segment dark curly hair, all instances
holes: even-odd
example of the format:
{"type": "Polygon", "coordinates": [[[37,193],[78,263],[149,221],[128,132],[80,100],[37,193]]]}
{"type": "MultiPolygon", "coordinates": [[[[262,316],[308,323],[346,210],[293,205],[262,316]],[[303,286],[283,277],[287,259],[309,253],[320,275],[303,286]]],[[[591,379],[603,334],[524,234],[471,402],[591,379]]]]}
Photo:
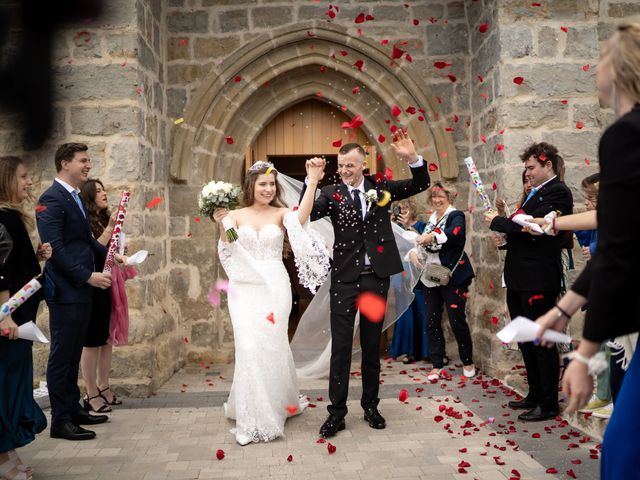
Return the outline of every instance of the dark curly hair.
{"type": "Polygon", "coordinates": [[[98,179],[89,179],[81,187],[80,195],[85,204],[89,214],[89,221],[92,233],[96,239],[100,237],[108,225],[111,214],[108,208],[99,209],[95,201],[97,192],[97,185],[99,184],[103,190],[105,189],[103,183],[98,179]]]}
{"type": "Polygon", "coordinates": [[[552,168],[555,174],[562,177],[564,162],[556,147],[546,142],[542,142],[538,143],[535,143],[526,148],[524,152],[521,154],[520,159],[525,163],[530,157],[534,157],[543,167],[546,162],[551,162],[552,168]]]}
{"type": "Polygon", "coordinates": [[[62,161],[70,161],[74,159],[75,153],[80,152],[86,152],[88,149],[88,145],[81,143],[66,143],[59,146],[55,154],[54,161],[56,169],[56,172],[60,172],[62,168],[62,161]]]}

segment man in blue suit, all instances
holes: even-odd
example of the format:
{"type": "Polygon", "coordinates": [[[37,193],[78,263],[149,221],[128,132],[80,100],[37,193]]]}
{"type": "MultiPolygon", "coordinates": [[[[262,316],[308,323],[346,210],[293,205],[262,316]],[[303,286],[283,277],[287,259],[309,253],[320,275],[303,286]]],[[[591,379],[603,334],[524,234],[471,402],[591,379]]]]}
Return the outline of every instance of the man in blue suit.
{"type": "Polygon", "coordinates": [[[59,147],[55,155],[55,163],[57,174],[52,186],[43,193],[39,200],[41,207],[37,216],[38,231],[43,242],[48,242],[52,245],[53,253],[44,268],[44,294],[50,313],[51,346],[47,370],[47,381],[52,411],[51,437],[72,440],[86,440],[95,438],[95,432],[79,427],[108,421],[107,415],[92,416],[79,404],[78,371],[83,345],[91,313],[93,287],[105,289],[111,286],[111,274],[96,271],[96,267],[103,264],[107,251],[92,235],[89,224],[87,211],[79,196],[79,186],[87,179],[92,166],[87,151],[87,146],[79,143],[66,143],[59,147]]]}

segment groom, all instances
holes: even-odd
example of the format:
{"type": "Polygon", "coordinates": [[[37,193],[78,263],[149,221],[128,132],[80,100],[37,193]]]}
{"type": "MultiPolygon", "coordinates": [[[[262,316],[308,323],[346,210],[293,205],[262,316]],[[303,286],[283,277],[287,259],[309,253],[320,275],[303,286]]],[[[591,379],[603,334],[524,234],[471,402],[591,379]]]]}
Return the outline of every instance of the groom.
{"type": "MultiPolygon", "coordinates": [[[[338,154],[338,173],[342,183],[325,186],[314,204],[310,219],[314,221],[330,215],[335,235],[330,294],[332,348],[331,352],[328,417],[320,429],[320,436],[327,438],[344,429],[347,410],[347,401],[357,296],[365,292],[373,292],[386,300],[391,276],[404,270],[392,231],[388,203],[382,208],[368,198],[375,191],[379,202],[386,191],[391,195],[391,201],[407,198],[427,189],[430,184],[429,174],[421,156],[417,155],[412,141],[405,131],[399,130],[391,147],[400,158],[408,164],[413,178],[408,180],[374,182],[371,178],[362,176],[366,166],[364,149],[356,143],[350,143],[341,147],[338,154]]],[[[361,405],[364,410],[364,418],[373,429],[384,429],[386,422],[377,409],[380,371],[379,347],[383,322],[373,322],[360,313],[360,341],[362,349],[362,374],[363,390],[361,405]]],[[[307,161],[307,168],[323,161],[315,158],[307,161]]]]}

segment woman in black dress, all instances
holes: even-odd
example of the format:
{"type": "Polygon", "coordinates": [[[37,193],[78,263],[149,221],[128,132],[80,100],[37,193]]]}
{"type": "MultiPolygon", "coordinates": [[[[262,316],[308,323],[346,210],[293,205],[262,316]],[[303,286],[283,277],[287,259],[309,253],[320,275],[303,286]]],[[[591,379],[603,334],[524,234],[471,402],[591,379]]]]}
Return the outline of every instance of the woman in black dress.
{"type": "MultiPolygon", "coordinates": [[[[111,367],[112,347],[108,342],[110,332],[109,328],[111,312],[111,288],[105,289],[93,288],[92,314],[84,345],[81,361],[82,374],[85,384],[86,392],[83,402],[86,409],[99,413],[106,413],[112,410],[110,405],[121,405],[109,388],[109,375],[111,367]]],[[[95,238],[106,247],[110,241],[116,218],[109,213],[107,194],[101,181],[97,179],[90,179],[82,186],[80,194],[89,214],[90,227],[95,238]]],[[[102,270],[103,264],[98,268],[102,270]]]]}
{"type": "MultiPolygon", "coordinates": [[[[36,434],[45,429],[47,422],[42,411],[33,398],[33,375],[32,342],[17,338],[17,326],[35,320],[39,304],[43,297],[41,289],[10,315],[0,321],[0,477],[12,480],[26,480],[32,477],[32,469],[23,465],[15,450],[33,441],[36,434]]],[[[51,257],[51,245],[41,244],[35,252],[28,232],[34,229],[34,220],[22,210],[22,203],[31,197],[30,192],[32,182],[26,167],[18,157],[0,157],[0,222],[6,229],[12,240],[13,246],[4,264],[0,266],[0,304],[5,302],[28,282],[42,272],[38,261],[51,257]]]]}

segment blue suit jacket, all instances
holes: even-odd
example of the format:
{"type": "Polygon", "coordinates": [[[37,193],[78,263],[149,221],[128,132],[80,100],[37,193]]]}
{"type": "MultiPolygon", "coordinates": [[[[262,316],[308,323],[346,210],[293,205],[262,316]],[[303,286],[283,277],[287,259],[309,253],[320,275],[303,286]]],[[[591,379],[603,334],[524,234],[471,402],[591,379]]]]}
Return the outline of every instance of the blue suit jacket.
{"type": "Polygon", "coordinates": [[[93,272],[104,263],[107,249],[96,240],[92,235],[88,221],[71,195],[60,183],[54,181],[52,186],[43,193],[38,202],[45,208],[37,214],[37,226],[42,242],[50,242],[53,251],[52,256],[46,263],[44,271],[45,280],[44,287],[45,300],[49,303],[89,303],[92,298],[92,288],[87,282],[93,272]]]}
{"type": "Polygon", "coordinates": [[[444,243],[439,253],[441,264],[451,270],[455,269],[449,285],[456,286],[469,282],[475,276],[472,266],[468,257],[464,250],[466,239],[466,222],[464,213],[459,210],[454,210],[449,214],[445,223],[443,231],[447,236],[447,242],[444,243]]]}

